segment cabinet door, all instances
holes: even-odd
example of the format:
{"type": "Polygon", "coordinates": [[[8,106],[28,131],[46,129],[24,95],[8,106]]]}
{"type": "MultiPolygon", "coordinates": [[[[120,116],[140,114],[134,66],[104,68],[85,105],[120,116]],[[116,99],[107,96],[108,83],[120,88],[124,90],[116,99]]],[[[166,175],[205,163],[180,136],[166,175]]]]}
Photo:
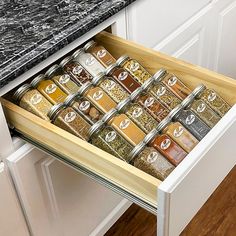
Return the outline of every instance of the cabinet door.
{"type": "Polygon", "coordinates": [[[0,162],[0,235],[5,236],[25,236],[29,235],[29,234],[23,214],[19,203],[12,183],[7,169],[6,168],[3,162],[0,162]]]}
{"type": "Polygon", "coordinates": [[[54,159],[48,155],[28,144],[26,144],[8,158],[9,165],[25,212],[33,235],[38,236],[69,236],[78,235],[82,236],[93,235],[103,235],[109,228],[129,206],[129,202],[106,188],[96,183],[84,175],[79,173],[66,165],[54,159]]]}

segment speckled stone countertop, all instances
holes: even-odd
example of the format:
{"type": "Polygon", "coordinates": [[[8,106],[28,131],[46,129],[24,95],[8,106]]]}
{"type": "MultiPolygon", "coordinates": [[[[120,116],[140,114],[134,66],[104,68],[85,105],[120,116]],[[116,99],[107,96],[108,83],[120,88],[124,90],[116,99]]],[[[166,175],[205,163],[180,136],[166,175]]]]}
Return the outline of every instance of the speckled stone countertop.
{"type": "Polygon", "coordinates": [[[0,3],[0,89],[20,75],[54,53],[90,30],[134,1],[130,0],[43,0],[1,0],[0,3]]]}

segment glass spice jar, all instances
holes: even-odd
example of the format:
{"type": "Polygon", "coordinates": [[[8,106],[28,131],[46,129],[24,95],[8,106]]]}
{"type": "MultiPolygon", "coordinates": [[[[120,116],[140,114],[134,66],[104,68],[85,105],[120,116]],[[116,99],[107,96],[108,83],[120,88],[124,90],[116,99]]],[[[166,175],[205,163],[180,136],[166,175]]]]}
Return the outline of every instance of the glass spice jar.
{"type": "Polygon", "coordinates": [[[129,97],[118,104],[116,108],[120,113],[124,113],[140,128],[146,133],[148,133],[158,125],[158,123],[149,113],[145,111],[143,107],[136,103],[131,103],[131,101],[129,97]]]}
{"type": "Polygon", "coordinates": [[[118,103],[127,98],[128,98],[129,95],[126,90],[125,90],[116,82],[110,77],[105,75],[104,73],[100,73],[92,80],[92,84],[95,86],[98,86],[104,90],[116,103],[118,103]]]}
{"type": "Polygon", "coordinates": [[[97,147],[115,156],[116,157],[121,159],[125,161],[128,161],[128,153],[132,152],[133,147],[131,144],[126,141],[126,139],[121,136],[115,129],[110,126],[107,126],[101,121],[96,122],[91,128],[89,132],[90,140],[91,143],[97,147]]]}
{"type": "Polygon", "coordinates": [[[231,106],[218,94],[212,89],[210,89],[206,88],[198,97],[206,102],[216,113],[222,117],[230,110],[231,106]]]}
{"type": "Polygon", "coordinates": [[[91,124],[93,125],[95,123],[103,117],[103,113],[98,109],[87,99],[82,97],[77,93],[75,94],[68,95],[68,96],[65,100],[65,105],[70,106],[77,112],[86,120],[91,124]]]}
{"type": "Polygon", "coordinates": [[[144,68],[137,60],[131,58],[127,55],[124,55],[119,58],[116,63],[117,63],[118,66],[120,66],[129,72],[133,77],[134,78],[141,84],[142,84],[147,80],[153,76],[145,69],[144,68]]]}
{"type": "Polygon", "coordinates": [[[43,96],[49,100],[52,104],[56,104],[64,102],[65,98],[66,98],[67,94],[62,91],[52,80],[48,79],[47,80],[43,74],[41,74],[36,77],[36,78],[32,80],[31,85],[35,88],[42,94],[45,95],[43,96]]]}
{"type": "Polygon", "coordinates": [[[91,53],[104,67],[108,67],[110,65],[116,62],[116,60],[102,45],[98,45],[95,41],[92,40],[85,44],[84,49],[87,52],[91,53]]]}
{"type": "Polygon", "coordinates": [[[66,107],[64,104],[60,103],[61,104],[54,105],[49,112],[48,115],[51,120],[53,124],[77,136],[81,138],[81,139],[88,140],[89,138],[89,130],[92,126],[86,121],[71,107],[66,107]]]}
{"type": "Polygon", "coordinates": [[[47,115],[52,106],[52,105],[46,98],[42,96],[39,91],[35,89],[29,84],[24,84],[16,90],[13,96],[14,99],[19,106],[32,113],[40,117],[45,120],[49,120],[48,116],[47,115]]]}
{"type": "Polygon", "coordinates": [[[71,78],[75,81],[78,86],[82,86],[85,83],[92,80],[93,77],[89,74],[89,72],[82,67],[80,63],[74,60],[73,59],[70,55],[69,57],[64,58],[60,63],[60,65],[67,74],[71,76],[71,78]]]}
{"type": "Polygon", "coordinates": [[[104,72],[105,68],[93,55],[89,53],[84,51],[85,50],[81,48],[74,52],[74,54],[72,55],[75,61],[79,62],[94,78],[98,73],[103,72],[104,72]]]}
{"type": "Polygon", "coordinates": [[[117,104],[99,87],[93,87],[91,83],[88,82],[81,87],[79,91],[80,96],[84,96],[86,98],[98,108],[101,112],[106,113],[111,110],[111,109],[116,107],[117,104]]]}
{"type": "Polygon", "coordinates": [[[142,142],[134,148],[130,154],[130,163],[131,163],[137,168],[145,172],[162,181],[173,171],[175,167],[161,154],[155,149],[152,147],[146,147],[146,143],[142,142]]]}
{"type": "Polygon", "coordinates": [[[79,88],[76,83],[72,81],[70,76],[66,73],[63,70],[59,65],[55,64],[46,71],[45,76],[46,77],[50,79],[55,82],[55,84],[59,86],[66,94],[77,93],[79,88]]]}
{"type": "Polygon", "coordinates": [[[105,72],[107,76],[108,75],[112,76],[112,78],[122,86],[129,94],[133,92],[138,88],[141,86],[126,70],[120,67],[115,64],[111,64],[106,70],[105,72]]]}
{"type": "MultiPolygon", "coordinates": [[[[164,84],[172,93],[176,95],[176,97],[177,97],[182,100],[186,98],[191,92],[191,91],[176,75],[168,73],[167,76],[163,77],[158,80],[156,80],[156,82],[160,82],[164,84]]],[[[155,78],[155,75],[154,76],[155,78]]]]}

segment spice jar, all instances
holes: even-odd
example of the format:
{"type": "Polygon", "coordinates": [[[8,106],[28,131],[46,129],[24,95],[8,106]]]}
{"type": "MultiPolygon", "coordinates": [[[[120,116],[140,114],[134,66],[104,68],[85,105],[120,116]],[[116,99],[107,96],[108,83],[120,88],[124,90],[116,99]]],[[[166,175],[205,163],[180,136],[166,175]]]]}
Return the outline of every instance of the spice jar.
{"type": "Polygon", "coordinates": [[[88,71],[84,69],[78,61],[72,60],[74,59],[70,56],[65,58],[60,62],[60,65],[66,73],[70,75],[76,83],[78,86],[82,86],[85,83],[92,80],[93,77],[90,75],[88,71]]]}
{"type": "Polygon", "coordinates": [[[134,123],[146,133],[148,133],[158,125],[158,123],[149,113],[145,111],[143,107],[136,103],[131,103],[131,101],[129,97],[118,104],[116,109],[121,113],[125,113],[134,123]]]}
{"type": "Polygon", "coordinates": [[[146,147],[145,143],[143,142],[142,142],[133,149],[130,155],[130,162],[137,168],[145,172],[162,181],[174,170],[174,166],[161,154],[155,149],[152,147],[146,147]]]}
{"type": "Polygon", "coordinates": [[[92,80],[92,84],[95,86],[98,86],[104,90],[116,103],[118,103],[127,98],[129,95],[121,86],[110,77],[105,75],[104,73],[100,73],[92,80]]]}
{"type": "Polygon", "coordinates": [[[16,91],[13,96],[14,99],[19,106],[32,113],[40,117],[45,120],[49,120],[48,116],[47,115],[52,106],[52,104],[45,98],[41,95],[39,91],[35,89],[29,84],[25,84],[16,90],[16,91]]]}
{"type": "Polygon", "coordinates": [[[77,93],[79,88],[75,82],[73,82],[68,74],[64,72],[62,68],[56,64],[54,65],[48,69],[46,73],[45,72],[45,77],[46,77],[54,81],[56,85],[58,85],[66,94],[77,93]]]}
{"type": "Polygon", "coordinates": [[[97,75],[98,73],[103,72],[104,72],[105,68],[102,64],[100,64],[98,60],[91,54],[87,52],[83,51],[85,50],[81,48],[74,52],[73,56],[74,60],[80,63],[93,77],[97,75]]]}
{"type": "Polygon", "coordinates": [[[91,124],[93,125],[95,123],[100,119],[102,118],[103,114],[100,110],[95,107],[88,99],[82,97],[77,93],[75,94],[68,95],[68,96],[65,100],[65,105],[70,106],[77,112],[87,121],[91,124]]]}
{"type": "Polygon", "coordinates": [[[125,56],[121,56],[117,61],[117,65],[121,66],[123,68],[129,72],[133,77],[134,78],[141,84],[142,84],[147,80],[152,77],[150,73],[145,69],[144,68],[137,60],[131,58],[127,55],[123,55],[125,56]]]}
{"type": "Polygon", "coordinates": [[[111,64],[105,71],[106,75],[110,75],[116,81],[129,93],[131,93],[135,91],[135,90],[141,86],[126,70],[120,67],[115,64],[111,64]]]}
{"type": "Polygon", "coordinates": [[[207,87],[199,96],[198,94],[198,97],[206,102],[216,113],[222,117],[230,110],[231,106],[218,94],[212,89],[208,89],[207,87]]]}
{"type": "Polygon", "coordinates": [[[132,151],[133,147],[130,143],[127,142],[125,138],[124,138],[113,128],[109,126],[103,125],[105,124],[101,121],[96,122],[91,128],[89,132],[90,140],[91,143],[101,149],[115,156],[116,157],[121,159],[125,161],[128,161],[128,154],[132,151]]]}
{"type": "Polygon", "coordinates": [[[64,101],[67,95],[67,94],[62,91],[52,80],[48,79],[47,80],[43,74],[41,74],[36,77],[36,78],[32,80],[31,85],[39,90],[41,94],[43,94],[45,98],[47,98],[52,104],[56,104],[61,103],[64,101]]]}
{"type": "Polygon", "coordinates": [[[71,107],[67,107],[63,104],[62,103],[60,104],[54,105],[49,112],[48,115],[51,120],[53,124],[77,136],[85,140],[89,140],[89,130],[92,126],[86,121],[71,107]]]}
{"type": "Polygon", "coordinates": [[[84,49],[87,52],[91,53],[102,65],[106,67],[116,62],[116,60],[102,45],[98,45],[95,41],[92,40],[85,44],[84,49]]]}
{"type": "Polygon", "coordinates": [[[99,87],[93,87],[91,83],[88,82],[81,87],[79,91],[80,96],[84,96],[86,98],[103,113],[105,113],[109,111],[113,108],[115,108],[117,104],[99,87]]]}
{"type": "MultiPolygon", "coordinates": [[[[182,100],[186,98],[191,92],[191,91],[178,77],[173,74],[168,74],[168,75],[159,79],[158,81],[156,79],[156,82],[159,82],[163,83],[172,93],[176,95],[176,97],[177,97],[182,100]]],[[[154,76],[155,78],[155,75],[154,76]]]]}

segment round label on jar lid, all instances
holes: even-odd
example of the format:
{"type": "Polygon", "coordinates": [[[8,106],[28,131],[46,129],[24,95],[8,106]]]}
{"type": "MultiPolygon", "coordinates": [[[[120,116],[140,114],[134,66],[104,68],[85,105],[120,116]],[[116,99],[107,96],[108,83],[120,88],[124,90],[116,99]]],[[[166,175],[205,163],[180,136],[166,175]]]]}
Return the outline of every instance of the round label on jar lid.
{"type": "Polygon", "coordinates": [[[167,89],[163,86],[160,86],[156,93],[157,96],[160,97],[158,96],[163,96],[165,94],[166,90],[167,89]]]}
{"type": "Polygon", "coordinates": [[[113,81],[108,80],[105,86],[109,91],[113,89],[115,87],[116,83],[113,81]]]}
{"type": "Polygon", "coordinates": [[[215,92],[211,92],[208,96],[208,101],[211,102],[215,100],[217,96],[215,92]]]}
{"type": "Polygon", "coordinates": [[[72,73],[76,75],[80,75],[83,70],[84,69],[80,66],[77,66],[73,68],[72,73]]]}
{"type": "Polygon", "coordinates": [[[65,84],[70,80],[70,76],[67,74],[63,74],[65,75],[60,76],[59,81],[60,84],[65,84]]]}
{"type": "Polygon", "coordinates": [[[143,112],[142,108],[139,107],[135,109],[132,114],[133,117],[136,118],[140,117],[143,113],[143,112]]]}
{"type": "Polygon", "coordinates": [[[121,121],[120,126],[119,124],[120,129],[126,129],[130,124],[131,123],[129,119],[124,119],[126,120],[121,121]]]}
{"type": "Polygon", "coordinates": [[[47,94],[51,94],[55,92],[57,88],[58,87],[54,84],[49,84],[45,89],[45,91],[47,94]]]}
{"type": "Polygon", "coordinates": [[[157,152],[152,152],[148,155],[147,160],[147,162],[150,163],[154,163],[157,159],[159,155],[157,152]]]}
{"type": "Polygon", "coordinates": [[[144,105],[145,107],[149,107],[149,106],[153,105],[154,102],[154,98],[153,97],[149,97],[145,100],[144,105]]]}
{"type": "Polygon", "coordinates": [[[102,49],[97,52],[97,57],[102,58],[106,55],[106,50],[102,49]]]}
{"type": "Polygon", "coordinates": [[[36,94],[32,96],[30,100],[31,104],[36,105],[42,101],[42,95],[40,94],[36,94]]]}
{"type": "Polygon", "coordinates": [[[125,80],[128,76],[128,72],[124,71],[122,72],[118,75],[118,79],[121,81],[125,80]]]}
{"type": "Polygon", "coordinates": [[[137,71],[139,68],[139,63],[137,62],[132,62],[130,66],[130,70],[133,72],[137,71]]]}
{"type": "Polygon", "coordinates": [[[112,131],[108,133],[107,134],[105,137],[105,141],[108,142],[108,143],[113,141],[116,137],[116,132],[112,131]]]}
{"type": "Polygon", "coordinates": [[[80,103],[82,104],[79,105],[79,109],[82,111],[84,111],[88,109],[89,109],[90,105],[90,102],[88,101],[84,101],[80,103]]]}
{"type": "Polygon", "coordinates": [[[195,120],[195,115],[192,114],[188,116],[187,117],[185,121],[185,122],[187,125],[191,125],[195,120]]]}
{"type": "Polygon", "coordinates": [[[103,93],[100,89],[99,91],[96,91],[93,95],[93,99],[97,100],[96,101],[101,99],[103,97],[103,93]]]}
{"type": "Polygon", "coordinates": [[[180,137],[183,133],[184,129],[182,126],[177,127],[174,131],[173,134],[176,138],[180,137]]]}
{"type": "Polygon", "coordinates": [[[64,121],[68,123],[72,122],[76,117],[76,113],[74,112],[70,112],[67,114],[66,115],[64,118],[64,121]]]}
{"type": "Polygon", "coordinates": [[[206,104],[202,103],[197,107],[197,112],[201,113],[205,111],[204,110],[206,109],[206,104]]]}
{"type": "Polygon", "coordinates": [[[169,86],[174,86],[176,84],[177,80],[178,79],[174,76],[170,78],[169,79],[167,83],[169,86]]]}
{"type": "Polygon", "coordinates": [[[164,150],[168,149],[171,144],[171,140],[167,138],[168,139],[163,140],[160,146],[162,150],[164,150]]]}
{"type": "Polygon", "coordinates": [[[87,60],[86,58],[85,64],[88,66],[92,66],[95,62],[95,58],[93,56],[89,57],[87,60]]]}

